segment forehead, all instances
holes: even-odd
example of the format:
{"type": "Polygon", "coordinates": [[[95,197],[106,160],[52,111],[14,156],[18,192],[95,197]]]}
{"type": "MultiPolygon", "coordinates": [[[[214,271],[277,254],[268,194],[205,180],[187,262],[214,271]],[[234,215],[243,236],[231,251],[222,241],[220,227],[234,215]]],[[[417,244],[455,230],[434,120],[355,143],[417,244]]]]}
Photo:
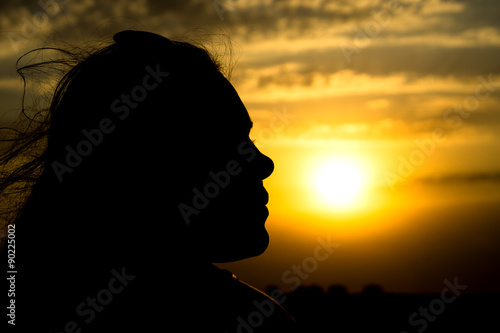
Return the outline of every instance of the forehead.
{"type": "Polygon", "coordinates": [[[229,81],[221,75],[214,81],[211,91],[213,98],[211,98],[212,104],[210,109],[217,128],[221,127],[229,131],[240,131],[242,130],[248,132],[252,126],[252,122],[246,108],[235,89],[229,81]]]}

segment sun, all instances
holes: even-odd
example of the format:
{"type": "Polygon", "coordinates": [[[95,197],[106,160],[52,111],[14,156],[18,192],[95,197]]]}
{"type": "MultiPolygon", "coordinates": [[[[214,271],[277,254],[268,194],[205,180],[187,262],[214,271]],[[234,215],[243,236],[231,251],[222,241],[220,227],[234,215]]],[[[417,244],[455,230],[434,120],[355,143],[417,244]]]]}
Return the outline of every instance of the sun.
{"type": "Polygon", "coordinates": [[[320,162],[313,172],[312,186],[316,194],[317,200],[321,201],[322,205],[339,210],[344,210],[352,208],[360,203],[363,190],[365,186],[366,178],[365,173],[360,163],[354,160],[346,158],[336,158],[327,160],[320,162]]]}

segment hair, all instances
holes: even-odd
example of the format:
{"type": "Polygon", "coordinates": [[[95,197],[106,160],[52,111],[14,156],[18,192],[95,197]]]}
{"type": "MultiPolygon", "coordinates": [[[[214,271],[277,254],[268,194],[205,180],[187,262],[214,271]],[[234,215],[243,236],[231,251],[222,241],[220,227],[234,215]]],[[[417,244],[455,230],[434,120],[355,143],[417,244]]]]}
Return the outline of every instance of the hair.
{"type": "MultiPolygon", "coordinates": [[[[64,160],[67,145],[73,147],[81,140],[82,130],[96,127],[109,110],[111,102],[139,82],[147,66],[155,70],[155,64],[162,63],[173,78],[167,85],[174,91],[182,91],[175,86],[189,87],[205,75],[220,74],[229,78],[232,67],[226,68],[222,66],[222,56],[209,51],[203,45],[193,42],[172,41],[155,34],[129,31],[115,35],[115,42],[100,43],[92,47],[43,47],[28,52],[19,58],[16,64],[17,72],[23,80],[24,87],[19,119],[12,125],[0,128],[0,226],[5,236],[9,224],[14,224],[24,216],[28,216],[36,196],[44,196],[42,192],[48,190],[59,193],[58,197],[76,195],[70,189],[89,182],[102,181],[122,168],[130,153],[131,146],[138,143],[130,140],[124,140],[122,134],[144,124],[153,117],[158,117],[152,129],[140,133],[143,137],[133,138],[141,144],[141,149],[134,149],[135,154],[148,154],[142,150],[148,142],[164,135],[165,130],[175,131],[167,122],[186,121],[187,114],[150,114],[156,110],[143,111],[155,103],[147,103],[150,99],[140,106],[142,116],[133,115],[135,125],[124,124],[108,139],[80,166],[70,173],[65,174],[66,179],[57,181],[51,166],[55,162],[64,160]],[[27,99],[30,94],[30,78],[38,82],[34,91],[32,106],[28,106],[27,99]],[[102,168],[102,179],[85,179],[85,171],[93,170],[92,175],[100,174],[102,168]],[[30,60],[23,64],[29,57],[45,57],[47,52],[52,54],[48,60],[30,60]],[[102,167],[108,162],[114,166],[102,167]],[[44,87],[49,87],[48,92],[44,91],[44,87]],[[94,87],[88,87],[90,81],[94,87]]],[[[152,91],[153,99],[165,98],[160,91],[152,91]]],[[[180,96],[171,92],[169,99],[190,97],[185,95],[180,96]]],[[[149,145],[148,149],[157,149],[149,145]]]]}

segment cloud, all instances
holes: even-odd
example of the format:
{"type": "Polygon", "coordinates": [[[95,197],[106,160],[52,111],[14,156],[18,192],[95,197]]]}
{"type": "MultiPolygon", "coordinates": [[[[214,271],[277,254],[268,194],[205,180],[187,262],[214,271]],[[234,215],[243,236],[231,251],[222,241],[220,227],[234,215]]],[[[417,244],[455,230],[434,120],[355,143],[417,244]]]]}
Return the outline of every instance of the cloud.
{"type": "MultiPolygon", "coordinates": [[[[398,11],[391,12],[390,20],[358,54],[353,54],[351,63],[347,63],[339,46],[343,43],[352,43],[355,29],[363,29],[367,23],[375,21],[376,13],[388,9],[388,1],[347,1],[243,0],[235,2],[219,1],[232,6],[224,14],[224,21],[220,21],[212,1],[194,0],[153,1],[149,0],[98,2],[94,0],[76,1],[64,1],[59,13],[50,17],[43,29],[23,47],[27,50],[46,42],[51,33],[66,42],[87,42],[126,28],[150,29],[172,37],[202,26],[217,24],[230,31],[234,41],[242,45],[242,54],[237,67],[235,84],[247,103],[263,108],[263,104],[284,101],[303,105],[306,110],[313,100],[317,100],[317,108],[310,112],[312,117],[326,114],[328,110],[345,110],[341,117],[348,117],[349,113],[367,118],[367,120],[342,119],[343,124],[335,133],[386,133],[404,128],[399,122],[406,122],[403,133],[427,131],[439,123],[440,116],[447,106],[473,92],[477,75],[500,74],[500,23],[495,15],[500,9],[500,3],[492,0],[462,1],[429,0],[423,1],[402,0],[398,11]],[[368,130],[362,123],[372,123],[368,130]]],[[[39,3],[24,1],[4,1],[0,6],[0,26],[2,30],[0,80],[15,76],[13,66],[19,54],[14,52],[6,36],[9,31],[22,31],[23,17],[32,20],[34,14],[42,10],[39,3]]],[[[493,111],[498,99],[491,99],[488,109],[467,120],[467,126],[492,130],[497,119],[493,111]]],[[[3,84],[0,89],[2,96],[9,96],[8,87],[3,84]]]]}
{"type": "Polygon", "coordinates": [[[462,77],[480,75],[491,73],[500,73],[500,63],[495,59],[500,59],[500,46],[476,48],[467,47],[451,48],[447,47],[410,46],[377,47],[367,48],[354,58],[348,67],[339,48],[335,47],[321,50],[313,49],[303,50],[285,56],[286,51],[277,50],[273,56],[265,53],[253,55],[258,52],[243,56],[239,63],[239,68],[250,68],[254,69],[265,66],[272,67],[288,62],[296,64],[296,70],[303,74],[308,74],[312,72],[320,72],[326,75],[338,72],[345,69],[349,69],[355,72],[377,76],[390,75],[396,73],[405,73],[414,77],[431,75],[440,76],[453,76],[462,77]]]}
{"type": "Polygon", "coordinates": [[[432,184],[436,185],[440,184],[459,183],[465,183],[488,182],[500,182],[500,172],[475,172],[477,173],[459,174],[433,175],[433,176],[422,177],[416,180],[419,182],[427,184],[432,184]]]}
{"type": "MultiPolygon", "coordinates": [[[[286,100],[290,101],[320,99],[327,100],[332,97],[349,96],[354,99],[365,95],[371,98],[387,96],[394,98],[407,95],[422,96],[430,94],[441,95],[446,99],[448,95],[463,96],[462,100],[467,94],[473,94],[479,82],[477,76],[459,78],[452,76],[438,76],[434,75],[416,76],[403,72],[388,74],[372,75],[364,73],[358,73],[352,70],[344,70],[329,74],[317,71],[301,73],[302,69],[295,72],[288,72],[285,65],[276,67],[271,70],[266,68],[257,70],[251,69],[241,70],[236,84],[239,90],[244,93],[247,100],[254,102],[261,101],[286,100]]],[[[408,105],[409,109],[413,105],[408,105]]]]}

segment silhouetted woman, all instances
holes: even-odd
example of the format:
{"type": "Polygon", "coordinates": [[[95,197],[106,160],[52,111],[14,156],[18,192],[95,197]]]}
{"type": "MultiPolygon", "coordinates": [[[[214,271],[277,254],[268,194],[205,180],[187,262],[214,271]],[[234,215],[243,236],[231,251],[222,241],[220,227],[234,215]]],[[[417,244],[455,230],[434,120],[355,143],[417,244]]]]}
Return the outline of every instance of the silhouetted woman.
{"type": "MultiPolygon", "coordinates": [[[[259,152],[249,138],[252,122],[236,91],[225,77],[218,62],[204,49],[185,42],[176,42],[148,32],[124,31],[114,35],[114,43],[86,56],[64,76],[55,90],[49,110],[39,123],[39,128],[28,135],[3,156],[4,165],[19,156],[25,148],[47,140],[42,153],[2,179],[2,190],[37,175],[30,196],[15,218],[17,258],[16,325],[31,332],[289,332],[293,330],[293,321],[279,305],[264,294],[241,282],[229,272],[215,267],[212,263],[234,261],[258,255],[266,250],[269,239],[264,225],[268,215],[266,204],[269,198],[262,181],[273,172],[273,161],[259,152]]],[[[23,69],[34,69],[34,64],[23,69]]]]}

